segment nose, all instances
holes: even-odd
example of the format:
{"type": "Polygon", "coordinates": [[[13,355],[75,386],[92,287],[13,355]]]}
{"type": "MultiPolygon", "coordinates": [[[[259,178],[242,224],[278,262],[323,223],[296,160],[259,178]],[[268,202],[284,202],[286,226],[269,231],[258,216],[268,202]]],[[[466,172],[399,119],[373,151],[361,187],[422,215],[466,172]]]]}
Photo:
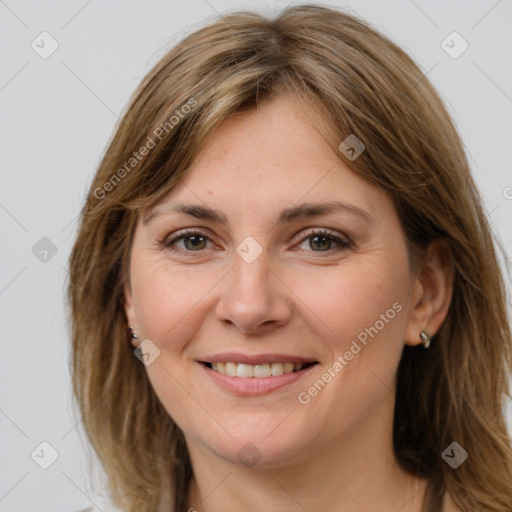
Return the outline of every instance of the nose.
{"type": "Polygon", "coordinates": [[[235,327],[244,333],[263,334],[285,325],[289,322],[292,314],[292,306],[289,298],[291,292],[275,270],[270,268],[264,251],[254,262],[249,263],[235,253],[233,267],[224,280],[224,285],[216,309],[216,318],[227,326],[235,327]]]}

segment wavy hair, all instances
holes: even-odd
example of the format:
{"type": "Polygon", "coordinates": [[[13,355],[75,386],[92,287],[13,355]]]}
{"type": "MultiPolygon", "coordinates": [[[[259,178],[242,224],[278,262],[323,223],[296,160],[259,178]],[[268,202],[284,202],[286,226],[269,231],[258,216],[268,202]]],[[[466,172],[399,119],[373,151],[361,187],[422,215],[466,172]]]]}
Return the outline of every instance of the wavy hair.
{"type": "Polygon", "coordinates": [[[82,209],[77,237],[70,256],[68,289],[73,390],[88,438],[105,469],[114,502],[128,512],[154,512],[169,488],[174,512],[186,511],[187,490],[192,470],[183,434],[163,407],[152,388],[143,365],[133,355],[123,303],[123,286],[128,278],[129,254],[139,212],[161,200],[182,178],[215,128],[233,113],[253,108],[283,93],[292,94],[316,109],[319,130],[340,159],[362,178],[388,192],[395,204],[406,236],[413,267],[432,241],[443,236],[448,242],[455,271],[454,292],[447,316],[427,352],[405,346],[398,368],[393,440],[395,455],[402,469],[428,480],[422,511],[439,512],[446,491],[462,511],[512,511],[512,449],[503,411],[509,392],[508,377],[512,369],[512,342],[506,307],[506,290],[495,252],[496,243],[472,177],[462,141],[442,100],[414,61],[398,46],[353,14],[315,4],[288,8],[272,19],[253,12],[236,12],[208,22],[171,48],[144,78],[132,96],[100,162],[82,209]],[[467,460],[455,470],[442,459],[442,452],[455,440],[470,454],[467,460]],[[337,148],[349,134],[355,134],[367,148],[354,162],[347,159],[337,148]]]}

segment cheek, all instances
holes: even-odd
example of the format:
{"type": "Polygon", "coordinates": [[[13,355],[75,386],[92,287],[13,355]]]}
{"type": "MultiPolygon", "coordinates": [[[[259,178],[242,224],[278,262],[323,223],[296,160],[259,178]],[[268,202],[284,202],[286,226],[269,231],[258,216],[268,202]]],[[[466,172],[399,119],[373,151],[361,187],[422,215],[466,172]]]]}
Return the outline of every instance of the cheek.
{"type": "MultiPolygon", "coordinates": [[[[389,396],[403,347],[403,336],[406,320],[407,277],[384,259],[379,261],[367,259],[369,264],[348,265],[335,274],[331,273],[308,283],[296,291],[304,303],[303,314],[308,316],[308,323],[314,324],[323,346],[322,351],[331,355],[332,361],[324,366],[321,380],[328,383],[324,388],[312,380],[306,383],[299,398],[301,404],[307,403],[309,417],[322,418],[327,404],[336,404],[328,414],[326,421],[335,432],[339,432],[339,425],[355,425],[389,396]]],[[[307,283],[302,275],[296,286],[307,283]]]]}
{"type": "Polygon", "coordinates": [[[170,339],[169,347],[177,348],[186,331],[191,325],[191,319],[194,315],[202,297],[213,286],[213,282],[209,285],[207,276],[200,273],[178,271],[166,262],[140,262],[135,261],[133,267],[133,282],[134,302],[140,329],[144,337],[157,340],[160,345],[170,339]]]}
{"type": "Polygon", "coordinates": [[[362,259],[356,264],[348,264],[334,272],[317,272],[309,277],[305,275],[298,276],[291,288],[305,305],[304,312],[310,311],[309,316],[317,326],[319,334],[324,333],[323,338],[328,341],[334,351],[345,350],[346,345],[377,323],[378,330],[391,336],[398,333],[403,327],[400,312],[405,310],[404,299],[407,294],[407,285],[405,277],[393,269],[387,260],[368,259],[367,265],[362,259]]]}

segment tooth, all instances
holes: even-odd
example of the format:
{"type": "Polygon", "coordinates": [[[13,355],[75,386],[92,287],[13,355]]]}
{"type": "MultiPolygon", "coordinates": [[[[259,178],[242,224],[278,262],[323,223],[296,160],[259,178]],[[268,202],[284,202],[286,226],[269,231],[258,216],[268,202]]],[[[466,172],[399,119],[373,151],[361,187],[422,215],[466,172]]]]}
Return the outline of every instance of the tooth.
{"type": "Polygon", "coordinates": [[[226,375],[234,377],[237,376],[237,364],[233,362],[227,362],[225,365],[225,371],[226,375]]]}
{"type": "Polygon", "coordinates": [[[255,376],[254,375],[254,368],[252,365],[239,363],[237,367],[236,372],[237,377],[242,377],[246,378],[255,376]]]}
{"type": "Polygon", "coordinates": [[[261,378],[273,376],[278,376],[302,369],[304,364],[300,363],[277,363],[253,365],[233,362],[217,362],[211,363],[213,371],[232,377],[250,378],[252,377],[261,378]]]}
{"type": "Polygon", "coordinates": [[[285,363],[284,366],[284,373],[290,373],[294,371],[294,363],[285,363]]]}
{"type": "Polygon", "coordinates": [[[281,363],[272,363],[271,366],[271,375],[274,376],[279,376],[283,374],[284,372],[284,365],[281,363]]]}
{"type": "Polygon", "coordinates": [[[258,365],[254,365],[254,377],[260,378],[263,377],[270,377],[271,375],[271,368],[269,364],[262,364],[258,365]]]}

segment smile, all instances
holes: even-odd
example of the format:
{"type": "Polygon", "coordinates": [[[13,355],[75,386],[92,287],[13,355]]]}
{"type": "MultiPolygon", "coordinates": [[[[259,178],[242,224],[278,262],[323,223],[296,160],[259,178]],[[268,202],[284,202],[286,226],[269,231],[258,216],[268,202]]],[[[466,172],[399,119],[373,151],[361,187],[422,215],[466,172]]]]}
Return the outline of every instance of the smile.
{"type": "Polygon", "coordinates": [[[285,388],[303,378],[318,365],[318,361],[287,355],[268,354],[250,355],[238,353],[225,353],[210,356],[202,360],[197,361],[203,370],[205,376],[217,386],[231,394],[242,396],[251,396],[266,395],[281,388],[285,388]]]}
{"type": "Polygon", "coordinates": [[[297,363],[289,362],[283,363],[277,362],[253,365],[251,364],[231,362],[220,362],[203,363],[215,372],[231,377],[248,378],[256,378],[277,377],[286,374],[297,372],[316,363],[297,363]]]}

